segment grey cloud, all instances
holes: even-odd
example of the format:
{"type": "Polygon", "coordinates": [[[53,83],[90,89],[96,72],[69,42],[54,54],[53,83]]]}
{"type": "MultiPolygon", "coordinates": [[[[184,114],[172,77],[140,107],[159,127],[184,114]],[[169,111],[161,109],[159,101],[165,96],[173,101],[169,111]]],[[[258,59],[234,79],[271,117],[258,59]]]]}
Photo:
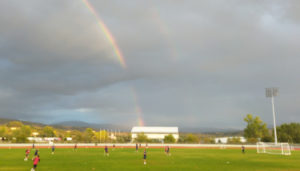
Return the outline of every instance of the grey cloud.
{"type": "Polygon", "coordinates": [[[49,2],[31,1],[24,3],[17,1],[0,1],[0,21],[1,25],[0,36],[0,116],[47,122],[53,122],[74,119],[99,122],[137,124],[136,106],[140,105],[145,123],[149,125],[209,126],[242,128],[244,124],[242,119],[248,112],[258,115],[271,125],[269,99],[264,98],[264,87],[280,86],[280,96],[276,99],[278,112],[278,123],[300,121],[299,112],[297,105],[299,81],[298,77],[300,60],[298,47],[300,34],[297,7],[298,1],[153,1],[91,1],[90,2],[113,34],[126,60],[127,68],[122,68],[111,45],[99,27],[95,16],[79,1],[53,1],[49,2]],[[137,105],[132,91],[136,91],[139,100],[137,105]]]}

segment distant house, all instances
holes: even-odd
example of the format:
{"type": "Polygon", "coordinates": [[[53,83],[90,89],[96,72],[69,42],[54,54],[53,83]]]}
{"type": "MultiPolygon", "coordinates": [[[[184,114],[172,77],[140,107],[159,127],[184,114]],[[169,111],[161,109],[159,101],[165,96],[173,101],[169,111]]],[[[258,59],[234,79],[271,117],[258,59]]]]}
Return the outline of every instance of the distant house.
{"type": "Polygon", "coordinates": [[[37,132],[32,132],[32,135],[36,137],[36,136],[40,134],[37,132]]]}
{"type": "Polygon", "coordinates": [[[28,140],[34,142],[50,142],[57,141],[61,141],[61,138],[57,137],[43,137],[45,138],[41,137],[27,137],[28,140]]]}
{"type": "Polygon", "coordinates": [[[19,127],[10,127],[11,130],[15,130],[19,127]]]}
{"type": "Polygon", "coordinates": [[[245,143],[247,140],[243,137],[217,137],[219,138],[215,138],[215,143],[220,143],[224,144],[228,143],[228,140],[234,138],[239,138],[241,143],[245,143]]]}
{"type": "Polygon", "coordinates": [[[144,133],[147,137],[148,139],[152,139],[160,141],[164,141],[163,140],[166,135],[172,134],[173,136],[176,140],[177,141],[179,137],[178,127],[133,127],[131,131],[132,139],[133,141],[136,137],[137,139],[138,134],[140,134],[144,133]]]}
{"type": "Polygon", "coordinates": [[[28,140],[32,142],[45,142],[42,137],[27,137],[28,140]]]}

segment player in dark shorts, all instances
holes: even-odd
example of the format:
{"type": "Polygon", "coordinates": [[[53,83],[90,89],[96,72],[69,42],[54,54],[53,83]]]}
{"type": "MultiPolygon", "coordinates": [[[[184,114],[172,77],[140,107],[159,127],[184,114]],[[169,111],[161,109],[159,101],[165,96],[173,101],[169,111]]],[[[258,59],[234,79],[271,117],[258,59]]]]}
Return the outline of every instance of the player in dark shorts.
{"type": "Polygon", "coordinates": [[[30,151],[31,150],[27,149],[26,148],[24,161],[27,161],[29,156],[30,151]]]}
{"type": "Polygon", "coordinates": [[[165,148],[165,152],[167,155],[171,155],[170,154],[169,151],[170,153],[170,148],[171,147],[167,146],[165,148]]]}
{"type": "Polygon", "coordinates": [[[35,171],[37,166],[38,162],[40,162],[40,158],[38,154],[36,157],[35,155],[35,158],[33,160],[33,168],[30,170],[35,171]]]}
{"type": "Polygon", "coordinates": [[[77,144],[75,144],[74,147],[74,152],[76,150],[77,152],[77,144]]]}
{"type": "Polygon", "coordinates": [[[108,156],[109,156],[109,153],[107,145],[105,145],[104,152],[105,150],[105,155],[108,156]]]}
{"type": "Polygon", "coordinates": [[[54,143],[52,146],[52,156],[54,154],[55,148],[54,143]]]}
{"type": "Polygon", "coordinates": [[[36,149],[34,156],[37,156],[39,152],[38,153],[38,149],[36,149]]]}
{"type": "Polygon", "coordinates": [[[240,147],[242,148],[242,152],[244,155],[245,151],[245,147],[244,146],[240,147]]]}
{"type": "Polygon", "coordinates": [[[145,148],[143,156],[144,160],[144,165],[146,165],[146,161],[147,155],[146,149],[145,148]]]}
{"type": "Polygon", "coordinates": [[[35,144],[33,142],[32,146],[33,150],[35,148],[35,144]]]}
{"type": "Polygon", "coordinates": [[[139,146],[138,148],[138,144],[136,144],[136,152],[138,152],[139,146]]]}

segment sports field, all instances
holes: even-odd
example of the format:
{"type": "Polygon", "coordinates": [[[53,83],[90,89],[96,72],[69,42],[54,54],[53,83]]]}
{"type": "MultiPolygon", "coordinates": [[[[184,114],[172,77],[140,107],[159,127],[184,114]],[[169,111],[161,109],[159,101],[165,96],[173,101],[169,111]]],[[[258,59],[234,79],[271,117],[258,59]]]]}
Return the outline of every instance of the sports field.
{"type": "MultiPolygon", "coordinates": [[[[240,149],[202,149],[198,148],[194,149],[186,149],[182,148],[178,149],[172,148],[170,157],[166,155],[163,148],[147,148],[147,165],[143,165],[143,148],[136,152],[134,148],[121,148],[109,149],[109,157],[105,156],[103,148],[80,148],[75,151],[71,148],[57,148],[54,155],[51,154],[51,149],[45,148],[39,150],[41,160],[36,170],[47,171],[53,171],[68,170],[72,171],[99,170],[114,170],[118,171],[129,170],[151,170],[156,171],[158,170],[169,171],[185,170],[183,171],[202,170],[209,171],[224,170],[233,171],[231,170],[243,171],[252,170],[275,171],[300,170],[300,151],[293,151],[291,156],[274,155],[266,154],[256,154],[256,150],[246,149],[246,153],[242,154],[240,149]]],[[[31,159],[35,150],[30,151],[30,160],[24,162],[25,149],[21,149],[0,149],[0,170],[10,171],[9,170],[15,171],[20,170],[24,171],[32,169],[32,163],[31,159]]]]}

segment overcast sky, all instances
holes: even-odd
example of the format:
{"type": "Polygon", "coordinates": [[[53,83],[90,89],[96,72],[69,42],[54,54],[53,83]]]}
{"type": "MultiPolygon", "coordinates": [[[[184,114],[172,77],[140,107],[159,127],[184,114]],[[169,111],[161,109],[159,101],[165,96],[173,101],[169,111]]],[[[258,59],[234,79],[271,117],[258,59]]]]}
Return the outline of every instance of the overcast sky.
{"type": "Polygon", "coordinates": [[[196,0],[192,1],[172,0],[143,1],[139,0],[126,1],[122,0],[89,1],[110,31],[124,56],[127,67],[122,67],[112,46],[98,24],[97,18],[81,0],[54,0],[50,1],[30,0],[23,1],[15,0],[0,0],[0,117],[50,123],[79,120],[96,123],[110,123],[137,126],[140,118],[148,126],[164,126],[230,128],[245,128],[243,118],[249,113],[262,118],[271,127],[272,115],[271,100],[265,97],[265,87],[279,87],[279,95],[275,100],[278,123],[293,122],[300,122],[300,0],[251,0],[247,1],[233,0],[196,0]]]}

